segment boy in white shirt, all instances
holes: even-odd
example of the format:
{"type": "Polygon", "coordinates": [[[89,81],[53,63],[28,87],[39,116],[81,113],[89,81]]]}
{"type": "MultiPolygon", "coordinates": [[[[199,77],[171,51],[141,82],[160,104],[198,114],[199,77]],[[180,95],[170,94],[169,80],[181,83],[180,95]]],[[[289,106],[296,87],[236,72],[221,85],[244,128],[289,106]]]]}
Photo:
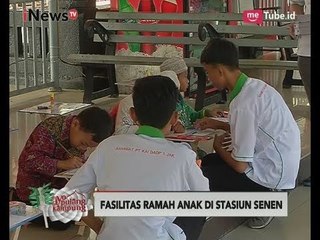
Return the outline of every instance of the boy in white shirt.
{"type": "MultiPolygon", "coordinates": [[[[174,83],[168,77],[158,76],[149,76],[136,81],[133,91],[133,103],[134,107],[130,109],[131,118],[140,125],[135,134],[125,134],[113,136],[102,142],[90,156],[87,161],[71,179],[66,186],[70,189],[76,189],[84,193],[89,193],[96,187],[100,190],[143,191],[209,191],[208,179],[204,177],[196,162],[196,155],[187,144],[170,142],[163,137],[170,131],[172,125],[176,123],[178,116],[176,112],[176,105],[178,98],[178,91],[174,83]],[[149,155],[145,153],[151,150],[169,153],[170,157],[166,155],[149,155]],[[142,151],[133,151],[129,149],[139,149],[142,151]]],[[[143,239],[154,240],[158,239],[169,240],[174,235],[181,239],[195,239],[199,237],[205,218],[198,218],[197,226],[191,226],[183,231],[175,222],[175,217],[110,217],[107,224],[102,224],[97,218],[95,224],[86,223],[98,233],[98,239],[116,240],[121,239],[139,240],[143,239]]],[[[185,221],[178,221],[183,229],[185,221]]]]}
{"type": "MultiPolygon", "coordinates": [[[[211,39],[203,51],[201,57],[201,62],[208,74],[209,79],[216,88],[223,89],[227,88],[230,94],[229,105],[228,124],[207,118],[196,122],[195,126],[200,129],[211,128],[215,129],[219,128],[226,130],[226,134],[214,139],[214,148],[216,153],[205,156],[202,162],[203,174],[209,178],[211,191],[255,191],[286,190],[295,188],[300,160],[300,134],[299,129],[289,109],[280,94],[272,87],[261,80],[250,78],[239,70],[238,50],[234,44],[224,39],[211,39]]],[[[252,218],[249,222],[249,228],[262,228],[268,225],[272,219],[270,216],[263,218],[252,218]]]]}

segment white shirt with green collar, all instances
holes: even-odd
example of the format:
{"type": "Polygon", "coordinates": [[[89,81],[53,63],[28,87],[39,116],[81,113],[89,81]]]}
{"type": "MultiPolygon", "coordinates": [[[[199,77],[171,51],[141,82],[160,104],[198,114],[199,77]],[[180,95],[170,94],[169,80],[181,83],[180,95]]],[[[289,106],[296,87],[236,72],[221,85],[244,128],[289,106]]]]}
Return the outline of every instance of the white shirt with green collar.
{"type": "Polygon", "coordinates": [[[231,154],[235,160],[246,162],[250,165],[245,172],[248,178],[261,185],[273,189],[291,189],[295,187],[295,183],[299,167],[301,150],[300,141],[300,131],[289,109],[280,94],[272,87],[266,83],[258,79],[248,78],[243,72],[237,81],[236,85],[230,94],[230,106],[228,117],[229,119],[233,150],[231,154]]]}
{"type": "MultiPolygon", "coordinates": [[[[100,190],[145,191],[209,191],[209,184],[208,179],[204,177],[201,170],[196,164],[196,155],[187,144],[171,142],[165,139],[163,133],[158,129],[148,126],[141,126],[135,134],[116,135],[108,138],[99,144],[99,145],[86,162],[70,180],[65,187],[72,189],[78,188],[82,193],[89,193],[96,187],[100,190]]],[[[98,237],[99,240],[112,239],[121,239],[140,240],[144,239],[161,240],[168,240],[177,235],[182,239],[186,238],[181,228],[173,223],[175,217],[112,217],[108,219],[108,225],[103,225],[98,237]]]]}

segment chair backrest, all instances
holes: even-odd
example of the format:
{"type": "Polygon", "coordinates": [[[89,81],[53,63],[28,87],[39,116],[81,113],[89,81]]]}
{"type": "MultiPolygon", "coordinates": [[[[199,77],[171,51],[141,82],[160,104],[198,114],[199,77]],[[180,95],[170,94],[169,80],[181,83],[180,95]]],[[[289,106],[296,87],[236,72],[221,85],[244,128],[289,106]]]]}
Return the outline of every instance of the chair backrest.
{"type": "Polygon", "coordinates": [[[280,48],[291,48],[297,46],[297,40],[289,39],[278,39],[268,38],[271,36],[289,36],[288,26],[285,25],[291,21],[282,19],[276,20],[264,20],[268,24],[265,26],[254,24],[247,25],[242,23],[243,19],[242,13],[203,13],[199,14],[195,13],[177,13],[173,14],[167,13],[138,13],[97,12],[95,18],[87,21],[87,30],[93,38],[93,42],[100,42],[104,41],[109,44],[116,43],[137,43],[160,44],[189,45],[205,46],[208,40],[202,41],[197,36],[199,23],[209,23],[214,26],[215,30],[224,37],[231,41],[239,47],[257,47],[280,48]],[[158,33],[168,32],[185,33],[180,37],[176,37],[172,35],[164,37],[157,37],[158,33]],[[94,21],[100,26],[94,25],[94,29],[100,29],[104,30],[101,36],[93,31],[92,25],[94,21]],[[141,19],[156,22],[156,24],[140,24],[141,19]],[[179,20],[184,22],[177,24],[168,24],[167,20],[175,21],[179,20]],[[239,25],[228,25],[230,21],[239,23],[239,25]],[[148,35],[138,34],[142,32],[149,32],[153,34],[148,35]],[[126,32],[131,34],[119,34],[119,32],[126,32]],[[130,18],[133,22],[125,22],[130,18]],[[280,25],[273,25],[277,22],[280,25]],[[219,22],[218,26],[215,22],[219,22]]]}

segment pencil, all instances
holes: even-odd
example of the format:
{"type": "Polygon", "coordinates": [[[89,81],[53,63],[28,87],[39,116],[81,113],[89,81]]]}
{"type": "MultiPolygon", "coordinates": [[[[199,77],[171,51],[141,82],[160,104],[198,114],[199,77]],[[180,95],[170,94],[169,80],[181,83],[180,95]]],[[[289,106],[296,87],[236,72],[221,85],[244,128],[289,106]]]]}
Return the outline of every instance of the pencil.
{"type": "Polygon", "coordinates": [[[73,157],[73,154],[72,154],[65,148],[63,144],[58,141],[57,142],[64,150],[69,156],[69,157],[73,157]]]}

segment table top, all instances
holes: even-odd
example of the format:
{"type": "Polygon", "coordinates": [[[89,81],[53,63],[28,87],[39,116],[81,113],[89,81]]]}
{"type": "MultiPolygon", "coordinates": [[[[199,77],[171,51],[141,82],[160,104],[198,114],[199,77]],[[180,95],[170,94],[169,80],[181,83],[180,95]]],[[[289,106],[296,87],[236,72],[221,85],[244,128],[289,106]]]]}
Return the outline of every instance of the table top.
{"type": "Polygon", "coordinates": [[[33,113],[49,115],[65,115],[77,110],[90,106],[92,104],[82,103],[71,103],[55,102],[53,107],[50,106],[50,102],[46,102],[46,103],[39,104],[31,107],[20,110],[18,111],[20,112],[29,113],[33,113]]]}
{"type": "Polygon", "coordinates": [[[26,211],[26,215],[23,216],[10,214],[10,218],[9,216],[10,222],[10,228],[9,226],[10,231],[15,229],[31,221],[40,216],[42,216],[42,214],[41,210],[38,209],[31,206],[27,206],[26,211]]]}
{"type": "Polygon", "coordinates": [[[215,135],[219,133],[219,130],[209,129],[203,130],[189,129],[182,133],[173,133],[166,136],[166,139],[173,141],[184,142],[191,142],[189,143],[195,142],[211,140],[215,135]]]}

